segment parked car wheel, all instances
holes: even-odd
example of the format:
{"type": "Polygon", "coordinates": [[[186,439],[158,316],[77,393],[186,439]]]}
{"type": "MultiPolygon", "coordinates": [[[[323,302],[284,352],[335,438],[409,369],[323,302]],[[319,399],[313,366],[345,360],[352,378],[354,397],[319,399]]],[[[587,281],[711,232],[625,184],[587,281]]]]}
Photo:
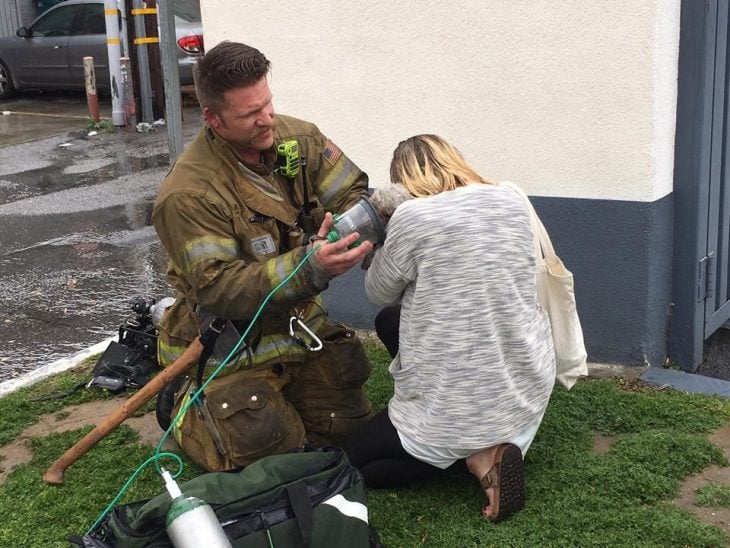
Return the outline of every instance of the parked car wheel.
{"type": "Polygon", "coordinates": [[[14,88],[10,72],[7,66],[4,62],[0,60],[0,100],[8,98],[13,94],[14,88]]]}

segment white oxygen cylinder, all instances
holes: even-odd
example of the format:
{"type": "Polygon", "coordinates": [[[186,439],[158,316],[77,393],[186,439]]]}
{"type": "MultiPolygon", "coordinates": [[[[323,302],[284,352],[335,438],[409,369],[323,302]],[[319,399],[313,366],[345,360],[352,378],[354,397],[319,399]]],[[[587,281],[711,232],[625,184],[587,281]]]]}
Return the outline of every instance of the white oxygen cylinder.
{"type": "Polygon", "coordinates": [[[150,307],[150,315],[152,322],[155,327],[159,327],[162,319],[165,312],[174,302],[176,298],[170,297],[165,297],[150,307]]]}
{"type": "Polygon", "coordinates": [[[173,500],[166,518],[166,530],[174,548],[231,548],[231,544],[212,508],[204,501],[196,497],[184,496],[179,487],[168,471],[163,469],[162,473],[167,490],[173,500]]]}

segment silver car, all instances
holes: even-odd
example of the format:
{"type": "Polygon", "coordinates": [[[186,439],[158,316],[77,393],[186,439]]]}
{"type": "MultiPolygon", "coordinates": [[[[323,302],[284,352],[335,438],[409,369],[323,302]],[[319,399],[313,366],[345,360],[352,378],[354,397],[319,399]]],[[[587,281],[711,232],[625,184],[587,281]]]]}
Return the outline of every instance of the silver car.
{"type": "MultiPolygon", "coordinates": [[[[107,92],[110,88],[104,5],[103,0],[66,0],[49,9],[34,20],[30,26],[18,28],[15,36],[0,38],[0,100],[10,97],[14,91],[30,88],[41,89],[85,89],[83,57],[90,56],[94,58],[97,89],[107,92]]],[[[174,7],[180,81],[183,85],[193,83],[192,67],[203,51],[203,42],[199,0],[175,0],[174,7]]]]}

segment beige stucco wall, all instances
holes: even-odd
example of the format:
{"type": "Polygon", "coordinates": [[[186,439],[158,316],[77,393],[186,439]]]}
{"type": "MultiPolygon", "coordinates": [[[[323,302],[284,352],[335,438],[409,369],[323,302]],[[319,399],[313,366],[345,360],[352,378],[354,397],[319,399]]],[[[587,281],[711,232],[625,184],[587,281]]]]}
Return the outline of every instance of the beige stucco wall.
{"type": "Polygon", "coordinates": [[[652,201],[670,193],[672,185],[680,0],[468,0],[457,2],[426,0],[376,0],[343,3],[324,0],[293,2],[201,0],[207,49],[224,39],[243,41],[260,48],[273,63],[272,87],[277,111],[312,120],[370,174],[373,187],[386,182],[391,151],[400,139],[421,132],[438,133],[453,141],[484,176],[517,181],[533,195],[652,201]]]}

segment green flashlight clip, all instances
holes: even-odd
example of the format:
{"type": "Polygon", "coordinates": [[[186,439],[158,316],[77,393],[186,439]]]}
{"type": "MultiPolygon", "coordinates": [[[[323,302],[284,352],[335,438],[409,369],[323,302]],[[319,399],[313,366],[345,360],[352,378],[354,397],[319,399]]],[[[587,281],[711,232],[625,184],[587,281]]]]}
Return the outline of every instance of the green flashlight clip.
{"type": "Polygon", "coordinates": [[[288,178],[293,178],[300,172],[301,166],[301,161],[299,152],[298,143],[296,140],[289,140],[278,145],[277,150],[277,154],[279,157],[279,164],[278,169],[281,174],[288,178]]]}

